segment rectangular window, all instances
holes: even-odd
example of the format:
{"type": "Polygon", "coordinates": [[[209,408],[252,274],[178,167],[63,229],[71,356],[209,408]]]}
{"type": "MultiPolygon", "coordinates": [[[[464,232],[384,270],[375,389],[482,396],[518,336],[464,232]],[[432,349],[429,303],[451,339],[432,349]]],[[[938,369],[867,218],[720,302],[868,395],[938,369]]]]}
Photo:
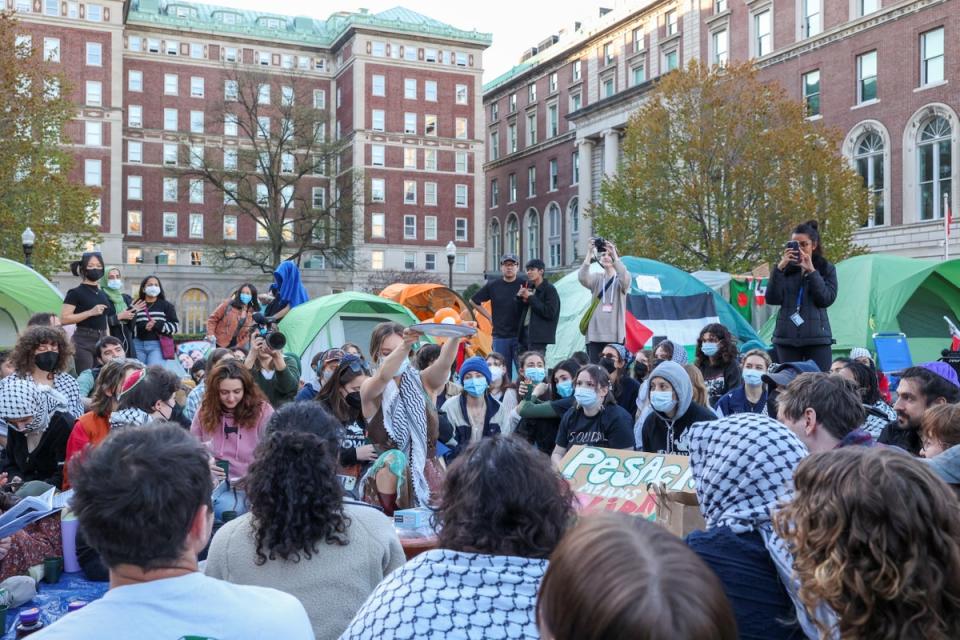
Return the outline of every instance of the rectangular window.
{"type": "Polygon", "coordinates": [[[728,31],[724,29],[712,33],[712,61],[714,65],[723,66],[727,64],[728,60],[728,31]]]}
{"type": "Polygon", "coordinates": [[[409,271],[416,270],[416,253],[412,252],[404,252],[404,269],[409,271]]]}
{"type": "Polygon", "coordinates": [[[374,213],[371,217],[371,237],[378,238],[385,238],[385,214],[381,213],[374,213]]]}
{"type": "Polygon", "coordinates": [[[315,109],[322,109],[326,109],[325,100],[326,95],[325,90],[319,89],[315,89],[313,92],[313,105],[315,109]]]}
{"type": "Polygon", "coordinates": [[[559,112],[558,105],[555,103],[548,106],[547,111],[547,137],[550,138],[557,136],[559,133],[559,112]]]}
{"type": "Polygon", "coordinates": [[[455,120],[455,135],[456,139],[468,139],[468,119],[465,117],[457,117],[455,120]]]}
{"type": "Polygon", "coordinates": [[[223,186],[224,198],[224,206],[238,205],[234,196],[238,193],[237,183],[232,181],[225,181],[223,186]]]}
{"type": "Polygon", "coordinates": [[[495,160],[499,159],[500,154],[499,143],[499,133],[496,131],[492,131],[490,135],[489,151],[490,159],[495,161],[495,160]]]}
{"type": "Polygon", "coordinates": [[[372,250],[371,253],[371,270],[384,270],[384,251],[380,250],[372,250]]]}
{"type": "Polygon", "coordinates": [[[517,131],[517,127],[516,122],[511,122],[508,126],[508,138],[507,143],[508,149],[508,153],[514,153],[518,150],[517,131]]]}
{"type": "Polygon", "coordinates": [[[938,28],[921,34],[921,85],[926,85],[944,81],[944,27],[938,28]]]}
{"type": "Polygon", "coordinates": [[[48,62],[60,63],[60,40],[57,38],[43,38],[43,59],[48,62]]]}
{"type": "Polygon", "coordinates": [[[375,178],[371,180],[371,201],[376,202],[385,202],[385,180],[375,178]]]}
{"type": "Polygon", "coordinates": [[[558,89],[558,76],[556,72],[552,72],[548,77],[548,93],[551,94],[555,93],[558,89]]]}
{"type": "Polygon", "coordinates": [[[385,147],[382,145],[371,145],[371,162],[372,166],[385,166],[385,147]]]}
{"type": "Polygon", "coordinates": [[[510,114],[516,112],[517,104],[516,93],[509,94],[508,103],[508,110],[510,114]]]}
{"type": "Polygon", "coordinates": [[[455,218],[455,240],[459,242],[468,242],[468,220],[465,218],[455,218]]]}
{"type": "Polygon", "coordinates": [[[177,237],[177,213],[173,212],[165,212],[162,214],[163,234],[164,237],[177,237]]]}
{"type": "Polygon", "coordinates": [[[859,16],[864,16],[877,11],[880,7],[880,0],[858,0],[859,16]]]}
{"type": "Polygon", "coordinates": [[[455,260],[455,271],[459,273],[465,273],[468,268],[468,254],[457,254],[455,260]]]}
{"type": "Polygon", "coordinates": [[[162,148],[163,152],[163,164],[167,166],[177,166],[178,162],[178,145],[173,143],[164,143],[162,148]]]}
{"type": "Polygon", "coordinates": [[[877,51],[874,50],[857,56],[857,73],[858,89],[857,102],[862,103],[877,99],[877,51]]]}
{"type": "Polygon", "coordinates": [[[578,184],[580,180],[579,161],[579,152],[575,150],[571,155],[572,176],[571,183],[573,185],[578,184]]]}
{"type": "Polygon", "coordinates": [[[227,62],[234,63],[238,62],[238,49],[235,47],[224,47],[224,60],[227,62]]]}
{"type": "Polygon", "coordinates": [[[577,60],[572,63],[572,69],[571,76],[573,82],[577,82],[581,79],[581,75],[582,65],[580,60],[577,60]]]}
{"type": "Polygon", "coordinates": [[[404,228],[403,235],[404,239],[417,239],[416,220],[416,216],[412,215],[405,215],[403,219],[404,221],[404,228]]]}
{"type": "Polygon", "coordinates": [[[463,151],[457,151],[455,155],[455,173],[467,173],[468,169],[468,159],[467,152],[463,151]]]}
{"type": "Polygon", "coordinates": [[[437,206],[437,182],[424,182],[424,206],[437,206]]]}
{"type": "Polygon", "coordinates": [[[203,226],[204,218],[202,214],[196,213],[191,213],[189,216],[189,237],[193,239],[203,239],[203,226]]]}
{"type": "Polygon", "coordinates": [[[189,181],[188,193],[189,195],[189,202],[193,204],[202,204],[204,201],[204,185],[203,180],[195,179],[189,181]]]}
{"type": "Polygon", "coordinates": [[[404,114],[404,134],[417,134],[417,114],[408,112],[404,114]]]}
{"type": "Polygon", "coordinates": [[[142,235],[142,211],[138,210],[127,210],[127,234],[130,235],[138,236],[142,235]]]}
{"type": "Polygon", "coordinates": [[[438,61],[438,53],[436,49],[432,48],[425,48],[424,51],[424,58],[425,62],[429,62],[434,63],[438,61]]]}
{"type": "Polygon", "coordinates": [[[67,17],[74,19],[79,18],[79,3],[75,1],[71,1],[67,3],[67,17]]]}
{"type": "Polygon", "coordinates": [[[672,51],[668,52],[664,55],[664,67],[665,73],[672,71],[678,68],[679,60],[678,53],[677,49],[672,51]]]}
{"type": "Polygon", "coordinates": [[[84,183],[88,186],[102,186],[102,169],[101,160],[97,159],[86,159],[84,165],[85,169],[84,176],[84,183]]]}
{"type": "Polygon", "coordinates": [[[190,131],[193,133],[204,133],[204,111],[190,111],[190,131]]]}
{"type": "Polygon", "coordinates": [[[190,93],[191,97],[200,98],[204,98],[205,88],[205,83],[203,77],[191,77],[190,88],[191,86],[190,93]]]}
{"type": "Polygon", "coordinates": [[[644,50],[644,31],[643,27],[638,27],[633,29],[632,34],[632,38],[633,48],[634,52],[638,52],[644,50]]]}
{"type": "Polygon", "coordinates": [[[236,101],[239,95],[238,82],[234,80],[226,80],[224,86],[224,99],[227,101],[236,101]]]}
{"type": "Polygon", "coordinates": [[[311,193],[311,205],[313,209],[320,210],[324,210],[326,207],[326,190],[322,187],[313,187],[311,193]]]}
{"type": "Polygon", "coordinates": [[[127,196],[128,200],[142,200],[142,177],[131,175],[127,177],[127,196]]]}
{"type": "Polygon", "coordinates": [[[424,149],[424,169],[427,171],[437,171],[437,149],[424,149]]]}
{"type": "Polygon", "coordinates": [[[164,74],[164,95],[178,95],[178,74],[164,74]]]}
{"type": "Polygon", "coordinates": [[[643,83],[646,79],[645,72],[645,66],[641,63],[640,65],[636,66],[631,69],[633,87],[643,83]]]}
{"type": "Polygon", "coordinates": [[[554,191],[558,189],[559,185],[558,160],[552,158],[549,162],[549,190],[554,191]]]}
{"type": "Polygon", "coordinates": [[[526,123],[527,139],[526,143],[528,147],[537,144],[537,115],[534,111],[533,113],[528,113],[526,117],[526,123]]]}
{"type": "Polygon", "coordinates": [[[86,81],[86,104],[90,106],[102,106],[102,85],[101,81],[86,81]]]}
{"type": "Polygon", "coordinates": [[[822,11],[821,0],[801,0],[801,21],[802,37],[812,37],[818,35],[822,30],[822,11]]]}
{"type": "MultiPolygon", "coordinates": [[[[615,79],[611,76],[603,81],[603,98],[609,98],[615,94],[615,79]]],[[[669,69],[666,70],[669,71],[669,69]]]]}
{"type": "Polygon", "coordinates": [[[677,34],[679,29],[678,16],[678,12],[675,10],[666,11],[665,17],[666,33],[667,37],[677,34]]]}
{"type": "Polygon", "coordinates": [[[270,137],[271,127],[270,117],[265,116],[257,116],[257,130],[256,134],[258,138],[266,139],[270,137]]]}
{"type": "Polygon", "coordinates": [[[381,41],[374,41],[371,45],[372,56],[383,57],[386,55],[386,44],[381,41]]]}
{"type": "Polygon", "coordinates": [[[455,185],[455,207],[464,208],[468,206],[468,185],[463,184],[455,185]]]}
{"type": "Polygon", "coordinates": [[[416,79],[404,79],[404,98],[410,100],[417,100],[417,83],[416,79]]]}
{"type": "Polygon", "coordinates": [[[372,75],[372,95],[374,96],[385,97],[385,77],[382,75],[372,75]]]}
{"type": "Polygon", "coordinates": [[[165,202],[177,202],[178,198],[178,179],[174,177],[164,177],[162,180],[162,200],[165,202]]]}
{"type": "Polygon", "coordinates": [[[225,215],[223,218],[223,238],[226,240],[237,240],[237,215],[225,215]]]}
{"type": "Polygon", "coordinates": [[[714,14],[718,14],[723,12],[727,10],[728,6],[728,0],[715,0],[714,5],[714,14]]]}
{"type": "Polygon", "coordinates": [[[463,84],[457,84],[455,87],[455,100],[456,104],[463,105],[468,105],[468,90],[467,85],[463,84]]]}
{"type": "Polygon", "coordinates": [[[536,84],[532,83],[528,85],[528,104],[537,101],[537,91],[536,84]]]}
{"type": "Polygon", "coordinates": [[[490,185],[490,204],[491,208],[496,208],[499,204],[499,184],[497,179],[492,179],[490,185]]]}
{"type": "Polygon", "coordinates": [[[171,131],[176,131],[178,128],[178,110],[174,108],[165,108],[163,111],[164,114],[163,125],[164,130],[171,131]]]}
{"type": "Polygon", "coordinates": [[[234,114],[225,114],[224,119],[224,135],[233,137],[238,135],[238,116],[234,114]]]}
{"type": "Polygon", "coordinates": [[[44,0],[44,14],[51,16],[61,16],[60,8],[60,4],[59,0],[44,0]]]}
{"type": "Polygon", "coordinates": [[[98,121],[85,121],[85,146],[102,146],[102,122],[98,121]]]}
{"type": "Polygon", "coordinates": [[[417,170],[417,148],[404,148],[404,169],[408,169],[417,170]]]}
{"type": "Polygon", "coordinates": [[[820,95],[820,74],[819,70],[815,70],[802,75],[802,81],[803,101],[805,105],[807,117],[817,116],[821,114],[820,95]]]}
{"type": "Polygon", "coordinates": [[[436,253],[425,253],[425,262],[424,269],[427,271],[436,271],[436,253]]]}
{"type": "Polygon", "coordinates": [[[86,45],[86,64],[89,66],[102,66],[102,44],[89,42],[86,45]]]}
{"type": "Polygon", "coordinates": [[[456,52],[455,57],[455,65],[462,67],[466,67],[468,58],[466,53],[462,52],[456,52]]]}
{"type": "Polygon", "coordinates": [[[437,116],[432,114],[426,114],[424,120],[424,136],[438,136],[438,131],[437,116]]]}
{"type": "Polygon", "coordinates": [[[404,204],[417,204],[417,183],[413,180],[404,180],[403,182],[404,204]]]}
{"type": "Polygon", "coordinates": [[[190,49],[190,57],[196,59],[204,59],[204,49],[202,44],[198,43],[192,43],[189,45],[190,49]]]}
{"type": "Polygon", "coordinates": [[[377,109],[373,109],[371,113],[371,130],[381,132],[385,131],[385,114],[384,110],[377,109]]]}
{"type": "Polygon", "coordinates": [[[437,240],[437,216],[424,216],[424,240],[437,240]]]}
{"type": "Polygon", "coordinates": [[[102,22],[103,10],[102,6],[94,4],[86,4],[86,17],[87,21],[102,22]]]}
{"type": "Polygon", "coordinates": [[[267,52],[255,51],[255,62],[262,66],[269,66],[271,63],[271,54],[267,52]]]}
{"type": "Polygon", "coordinates": [[[528,197],[534,197],[536,194],[536,168],[532,166],[528,168],[528,197]]]}
{"type": "Polygon", "coordinates": [[[603,64],[608,65],[614,62],[613,44],[608,42],[603,45],[603,64]]]}
{"type": "Polygon", "coordinates": [[[754,57],[761,57],[771,53],[773,44],[772,23],[772,9],[766,9],[753,15],[754,35],[754,57]]]}
{"type": "Polygon", "coordinates": [[[142,163],[142,156],[143,146],[142,142],[132,140],[127,142],[127,163],[142,163]]]}
{"type": "Polygon", "coordinates": [[[180,49],[178,41],[165,41],[165,53],[171,56],[175,56],[179,55],[179,49],[180,49]]]}
{"type": "Polygon", "coordinates": [[[136,70],[130,70],[128,73],[128,90],[132,92],[143,92],[143,76],[142,71],[136,70]]]}
{"type": "Polygon", "coordinates": [[[271,86],[268,84],[262,84],[258,86],[258,104],[269,105],[271,102],[271,86]]]}
{"type": "Polygon", "coordinates": [[[515,173],[511,173],[508,177],[508,194],[509,198],[508,202],[513,203],[517,201],[517,178],[515,173]]]}
{"type": "Polygon", "coordinates": [[[570,95],[570,113],[577,111],[581,108],[582,102],[581,93],[576,93],[570,95]]]}
{"type": "Polygon", "coordinates": [[[233,171],[237,169],[238,163],[238,153],[236,149],[224,149],[223,156],[223,169],[227,171],[233,171]]]}
{"type": "Polygon", "coordinates": [[[160,53],[160,39],[150,38],[147,41],[147,51],[150,53],[160,53]]]}

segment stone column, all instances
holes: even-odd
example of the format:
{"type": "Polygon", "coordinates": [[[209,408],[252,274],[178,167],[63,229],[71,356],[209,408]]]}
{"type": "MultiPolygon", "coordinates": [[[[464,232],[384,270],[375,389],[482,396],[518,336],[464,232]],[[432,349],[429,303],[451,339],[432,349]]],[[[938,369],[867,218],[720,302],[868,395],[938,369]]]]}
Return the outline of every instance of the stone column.
{"type": "Polygon", "coordinates": [[[611,178],[617,176],[619,157],[619,132],[614,129],[608,129],[603,132],[604,146],[604,177],[611,178]]]}
{"type": "MultiPolygon", "coordinates": [[[[589,239],[592,234],[592,224],[589,217],[585,216],[584,212],[588,210],[593,197],[592,186],[593,152],[595,144],[593,140],[584,138],[577,141],[578,145],[579,172],[578,193],[578,201],[580,222],[577,243],[577,255],[582,256],[586,254],[589,239]]],[[[566,255],[572,255],[571,251],[566,255]]]]}

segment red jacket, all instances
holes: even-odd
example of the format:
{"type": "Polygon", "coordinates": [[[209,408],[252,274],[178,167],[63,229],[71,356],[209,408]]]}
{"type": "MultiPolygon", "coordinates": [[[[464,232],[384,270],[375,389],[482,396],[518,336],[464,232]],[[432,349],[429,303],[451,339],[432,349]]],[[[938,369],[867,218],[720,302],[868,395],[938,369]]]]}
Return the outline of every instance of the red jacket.
{"type": "Polygon", "coordinates": [[[77,420],[68,439],[63,474],[63,490],[69,489],[68,470],[70,460],[88,446],[96,447],[105,439],[109,432],[109,417],[103,417],[88,411],[77,420]]]}

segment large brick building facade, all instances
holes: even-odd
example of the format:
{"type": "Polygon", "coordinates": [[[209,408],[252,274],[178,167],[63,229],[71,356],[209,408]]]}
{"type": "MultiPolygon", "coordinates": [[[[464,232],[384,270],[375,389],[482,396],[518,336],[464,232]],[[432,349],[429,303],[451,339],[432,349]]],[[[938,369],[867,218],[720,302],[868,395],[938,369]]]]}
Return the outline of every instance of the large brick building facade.
{"type": "MultiPolygon", "coordinates": [[[[297,195],[321,204],[336,199],[338,181],[349,174],[366,192],[352,199],[351,268],[341,268],[314,254],[300,260],[306,286],[313,296],[340,290],[365,290],[379,282],[377,272],[423,271],[446,283],[446,245],[452,240],[457,247],[454,270],[458,287],[476,281],[484,269],[482,53],[490,43],[490,35],[457,29],[399,7],[380,14],[339,12],[323,20],[246,11],[170,0],[103,0],[98,3],[52,0],[4,0],[21,21],[21,31],[49,60],[57,59],[73,85],[79,114],[67,130],[78,158],[77,178],[101,190],[101,248],[108,264],[122,264],[126,283],[133,288],[147,274],[158,274],[179,308],[184,331],[202,331],[207,313],[243,279],[265,284],[270,277],[219,271],[213,263],[212,244],[247,246],[264,240],[254,220],[235,210],[213,186],[177,175],[198,153],[210,164],[224,163],[243,142],[222,115],[231,77],[246,68],[273,78],[264,107],[288,98],[310,102],[328,115],[324,136],[346,145],[333,172],[305,176],[296,182],[297,195]],[[296,88],[284,86],[295,74],[296,88]]],[[[67,275],[58,282],[64,288],[74,285],[67,275]]]]}
{"type": "MultiPolygon", "coordinates": [[[[943,256],[943,197],[953,204],[960,195],[957,161],[960,156],[960,100],[956,85],[960,82],[960,4],[955,0],[751,0],[655,0],[627,3],[549,38],[527,52],[522,63],[484,87],[484,102],[488,115],[487,212],[487,269],[496,269],[496,255],[506,248],[520,252],[525,259],[539,255],[553,268],[571,266],[581,259],[591,232],[589,216],[580,215],[598,198],[602,177],[615,175],[620,157],[620,138],[630,115],[645,98],[657,77],[695,58],[714,64],[754,58],[763,79],[779,81],[793,98],[806,101],[811,116],[846,134],[841,150],[863,177],[874,198],[873,212],[856,239],[875,250],[921,257],[943,256]]],[[[960,245],[954,232],[950,252],[955,256],[960,245]]]]}

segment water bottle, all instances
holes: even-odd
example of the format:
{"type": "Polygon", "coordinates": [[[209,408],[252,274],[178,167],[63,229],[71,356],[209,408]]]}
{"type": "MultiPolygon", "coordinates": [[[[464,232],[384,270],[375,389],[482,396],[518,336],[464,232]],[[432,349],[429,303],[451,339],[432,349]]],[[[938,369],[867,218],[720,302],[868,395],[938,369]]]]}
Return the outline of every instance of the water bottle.
{"type": "Polygon", "coordinates": [[[75,573],[81,570],[77,556],[76,549],[76,538],[78,527],[78,521],[76,517],[69,508],[64,508],[61,512],[61,523],[62,549],[64,561],[64,571],[68,573],[75,573]]]}

